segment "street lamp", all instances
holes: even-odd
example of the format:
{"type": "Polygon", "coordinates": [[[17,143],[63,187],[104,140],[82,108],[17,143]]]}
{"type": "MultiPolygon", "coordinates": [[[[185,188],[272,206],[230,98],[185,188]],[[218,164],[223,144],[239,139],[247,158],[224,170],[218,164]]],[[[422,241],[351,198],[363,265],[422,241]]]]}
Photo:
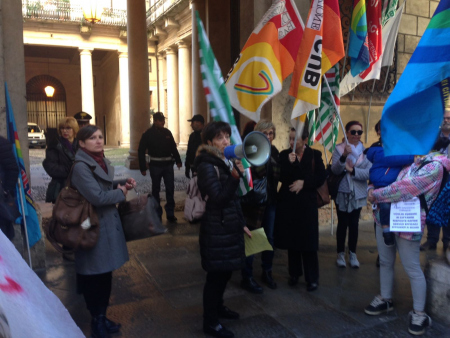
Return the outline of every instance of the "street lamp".
{"type": "Polygon", "coordinates": [[[82,9],[85,20],[93,24],[97,23],[97,22],[101,21],[101,17],[103,12],[103,8],[102,1],[100,0],[84,0],[82,4],[82,9]]]}
{"type": "Polygon", "coordinates": [[[47,97],[53,97],[55,90],[55,88],[51,86],[46,86],[44,89],[45,92],[47,97]]]}

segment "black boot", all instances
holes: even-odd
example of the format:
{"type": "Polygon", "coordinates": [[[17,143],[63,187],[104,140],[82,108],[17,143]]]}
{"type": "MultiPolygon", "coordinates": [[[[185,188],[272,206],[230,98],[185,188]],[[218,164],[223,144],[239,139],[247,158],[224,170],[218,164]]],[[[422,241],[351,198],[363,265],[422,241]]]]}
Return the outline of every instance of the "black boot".
{"type": "Polygon", "coordinates": [[[96,316],[92,318],[91,325],[91,337],[94,338],[109,338],[110,336],[106,328],[105,321],[106,317],[102,314],[96,316]]]}
{"type": "Polygon", "coordinates": [[[106,329],[108,333],[115,333],[119,331],[121,327],[121,325],[120,323],[116,323],[112,321],[106,317],[107,307],[101,307],[100,310],[100,314],[104,316],[105,318],[105,323],[106,329]]]}
{"type": "Polygon", "coordinates": [[[243,278],[241,282],[241,287],[246,290],[252,293],[257,294],[262,294],[263,292],[263,290],[261,286],[251,277],[247,278],[243,278]]]}
{"type": "Polygon", "coordinates": [[[277,285],[272,276],[272,271],[263,271],[262,274],[262,280],[268,287],[272,289],[276,289],[277,287],[277,285]]]}

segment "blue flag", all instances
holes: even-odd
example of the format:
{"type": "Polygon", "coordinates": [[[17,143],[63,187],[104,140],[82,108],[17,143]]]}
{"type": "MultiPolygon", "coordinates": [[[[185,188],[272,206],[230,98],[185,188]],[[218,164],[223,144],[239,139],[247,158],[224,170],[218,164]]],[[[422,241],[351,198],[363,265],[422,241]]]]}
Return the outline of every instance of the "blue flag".
{"type": "Polygon", "coordinates": [[[450,0],[441,0],[427,28],[396,86],[386,103],[382,115],[381,128],[384,150],[387,156],[400,154],[417,155],[427,154],[431,150],[439,132],[439,127],[443,119],[445,105],[449,103],[450,83],[450,0]]]}
{"type": "Polygon", "coordinates": [[[24,217],[25,215],[26,223],[26,229],[28,236],[29,244],[30,248],[40,240],[41,236],[39,221],[31,194],[31,189],[25,168],[15,121],[7,85],[5,82],[6,111],[8,139],[13,146],[13,150],[19,169],[19,177],[20,187],[16,184],[17,200],[17,205],[21,215],[16,221],[17,224],[21,224],[25,226],[24,217]],[[22,210],[22,203],[23,202],[24,210],[22,210]],[[22,195],[22,201],[20,199],[22,195]]]}

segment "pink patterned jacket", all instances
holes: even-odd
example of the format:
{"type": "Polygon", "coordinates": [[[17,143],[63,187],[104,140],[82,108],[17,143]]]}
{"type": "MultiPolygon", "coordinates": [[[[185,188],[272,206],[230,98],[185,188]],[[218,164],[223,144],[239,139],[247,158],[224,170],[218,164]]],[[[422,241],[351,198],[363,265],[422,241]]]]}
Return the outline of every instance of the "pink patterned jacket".
{"type": "MultiPolygon", "coordinates": [[[[386,187],[374,190],[373,195],[376,203],[392,203],[402,201],[406,201],[423,194],[429,209],[439,193],[440,186],[443,176],[443,167],[450,171],[450,161],[445,155],[433,153],[421,159],[418,163],[414,163],[410,166],[403,168],[399,174],[396,181],[386,187]],[[419,169],[419,168],[424,161],[429,162],[419,169]]],[[[426,217],[425,209],[421,208],[421,232],[399,232],[398,235],[402,238],[415,241],[420,241],[424,230],[426,217]]],[[[379,214],[379,209],[375,209],[373,214],[376,224],[380,227],[379,214]]]]}

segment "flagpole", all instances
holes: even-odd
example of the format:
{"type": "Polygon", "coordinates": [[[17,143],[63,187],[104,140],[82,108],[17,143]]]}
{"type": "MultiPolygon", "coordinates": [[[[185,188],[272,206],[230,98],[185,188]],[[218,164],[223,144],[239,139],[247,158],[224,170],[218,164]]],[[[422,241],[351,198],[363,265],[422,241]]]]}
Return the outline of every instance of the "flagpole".
{"type": "MultiPolygon", "coordinates": [[[[320,126],[320,130],[322,138],[322,144],[324,149],[325,159],[326,157],[326,162],[328,165],[328,161],[327,150],[324,143],[324,138],[322,125],[319,120],[320,126]]],[[[333,203],[331,201],[331,235],[333,235],[334,221],[333,207],[333,203]]],[[[330,94],[332,94],[331,92],[330,94]]]]}
{"type": "Polygon", "coordinates": [[[347,41],[345,53],[343,66],[342,71],[341,79],[343,79],[345,71],[347,56],[348,58],[348,53],[350,33],[350,29],[349,28],[347,41]]]}
{"type": "Polygon", "coordinates": [[[19,192],[21,204],[22,212],[22,216],[24,223],[24,230],[26,242],[27,249],[29,261],[29,265],[32,270],[32,263],[28,236],[26,218],[25,213],[25,209],[23,201],[23,196],[22,192],[23,190],[21,185],[20,178],[18,178],[18,182],[19,192]]]}
{"type": "Polygon", "coordinates": [[[293,153],[295,153],[296,149],[296,145],[298,138],[298,133],[299,135],[298,130],[300,121],[300,117],[296,117],[298,118],[297,123],[295,137],[293,148],[293,153]]]}
{"type": "Polygon", "coordinates": [[[368,137],[369,123],[371,107],[374,91],[374,90],[376,79],[373,80],[373,85],[372,87],[370,99],[368,112],[366,128],[366,137],[365,135],[366,141],[365,140],[366,144],[368,141],[368,137]]]}
{"type": "Polygon", "coordinates": [[[388,66],[388,69],[387,67],[386,72],[384,84],[382,91],[383,94],[384,92],[387,82],[389,76],[390,66],[388,66]]]}
{"type": "Polygon", "coordinates": [[[346,143],[349,144],[346,133],[345,132],[345,128],[342,121],[339,111],[339,109],[336,103],[327,79],[324,73],[323,78],[326,84],[331,95],[332,101],[336,111],[336,113],[339,119],[343,132],[346,143]]]}

